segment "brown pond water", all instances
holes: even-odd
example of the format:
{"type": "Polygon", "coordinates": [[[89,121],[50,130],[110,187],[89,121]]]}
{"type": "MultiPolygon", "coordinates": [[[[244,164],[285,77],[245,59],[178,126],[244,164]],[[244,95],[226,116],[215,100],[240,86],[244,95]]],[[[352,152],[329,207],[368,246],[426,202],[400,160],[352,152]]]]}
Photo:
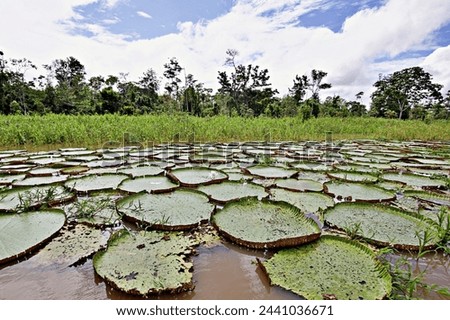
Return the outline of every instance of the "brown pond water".
{"type": "MultiPolygon", "coordinates": [[[[201,246],[197,250],[197,254],[194,258],[194,279],[195,287],[193,291],[172,295],[165,295],[150,297],[150,299],[221,300],[233,299],[240,300],[257,299],[261,300],[300,299],[300,297],[279,287],[270,286],[267,278],[260,268],[256,265],[256,258],[264,259],[269,257],[272,253],[263,251],[249,250],[228,243],[224,243],[211,248],[201,246]]],[[[80,266],[62,269],[55,267],[41,267],[31,258],[20,263],[9,265],[0,270],[0,299],[19,299],[23,300],[34,299],[63,299],[67,300],[90,299],[138,299],[138,297],[122,293],[105,284],[102,279],[95,274],[91,259],[80,266]]],[[[410,259],[416,272],[426,270],[426,282],[449,288],[450,282],[450,276],[449,272],[450,260],[441,254],[430,254],[418,260],[410,259]]],[[[431,299],[446,299],[441,295],[419,291],[418,298],[431,299]]]]}

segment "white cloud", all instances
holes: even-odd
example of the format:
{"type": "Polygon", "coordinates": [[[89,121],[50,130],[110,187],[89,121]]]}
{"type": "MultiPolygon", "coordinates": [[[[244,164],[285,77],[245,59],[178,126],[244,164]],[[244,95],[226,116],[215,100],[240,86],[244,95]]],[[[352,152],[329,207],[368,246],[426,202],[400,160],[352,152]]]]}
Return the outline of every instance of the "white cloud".
{"type": "Polygon", "coordinates": [[[141,17],[148,19],[152,19],[152,16],[149,14],[143,11],[138,11],[135,13],[141,17]]]}
{"type": "MultiPolygon", "coordinates": [[[[38,64],[50,63],[53,59],[75,56],[85,65],[89,75],[104,75],[130,72],[130,78],[137,79],[142,72],[151,67],[162,75],[163,65],[171,57],[177,57],[181,65],[198,79],[213,88],[217,88],[217,70],[224,70],[225,51],[230,48],[239,50],[238,63],[253,63],[269,69],[272,84],[282,93],[286,93],[296,74],[309,73],[312,68],[328,71],[327,80],[335,86],[322,94],[339,94],[346,98],[353,98],[356,93],[364,91],[367,100],[380,72],[389,73],[414,65],[422,65],[435,75],[435,80],[449,86],[450,47],[438,49],[427,58],[401,59],[379,63],[373,62],[381,57],[393,57],[412,48],[431,47],[433,32],[450,22],[450,0],[388,0],[382,7],[362,10],[346,20],[341,32],[336,33],[326,27],[306,28],[298,24],[298,17],[311,11],[333,3],[328,0],[269,0],[238,0],[230,12],[210,21],[178,23],[178,32],[152,39],[138,39],[125,35],[111,34],[105,26],[84,23],[73,10],[73,6],[95,2],[99,0],[43,0],[39,1],[15,0],[1,0],[0,5],[0,30],[9,30],[0,34],[1,49],[9,57],[26,57],[38,64]],[[88,37],[74,34],[74,28],[87,30],[94,36],[88,37]],[[22,27],[10,29],[10,25],[19,25],[22,27]],[[76,23],[67,23],[76,19],[76,23]]],[[[117,4],[118,0],[103,2],[111,6],[117,4]]]]}
{"type": "Polygon", "coordinates": [[[123,0],[103,0],[103,6],[109,9],[111,9],[118,5],[121,2],[123,2],[123,0]]]}

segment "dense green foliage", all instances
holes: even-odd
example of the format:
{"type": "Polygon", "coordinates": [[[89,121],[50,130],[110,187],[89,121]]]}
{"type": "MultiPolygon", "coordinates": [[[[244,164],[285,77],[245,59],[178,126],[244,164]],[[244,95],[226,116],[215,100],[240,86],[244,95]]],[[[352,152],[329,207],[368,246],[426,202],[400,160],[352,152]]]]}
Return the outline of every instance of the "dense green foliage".
{"type": "Polygon", "coordinates": [[[191,74],[186,74],[186,69],[173,57],[164,66],[163,77],[159,77],[153,69],[145,70],[137,81],[127,80],[127,74],[87,77],[84,65],[74,57],[55,60],[44,67],[46,74],[35,77],[30,81],[30,70],[39,68],[27,59],[6,59],[0,50],[0,114],[37,114],[41,115],[50,113],[63,114],[113,114],[132,115],[183,112],[191,115],[203,117],[219,115],[255,117],[259,116],[278,117],[286,117],[299,116],[304,120],[314,117],[332,117],[369,116],[390,118],[431,120],[436,119],[448,119],[450,114],[450,91],[444,99],[440,91],[443,86],[432,82],[432,76],[419,67],[406,69],[382,77],[373,85],[376,89],[372,96],[370,112],[361,99],[363,92],[355,93],[355,101],[348,101],[339,96],[329,96],[322,100],[319,94],[333,85],[323,82],[328,73],[320,70],[312,70],[309,75],[297,75],[287,95],[279,98],[278,90],[272,87],[268,70],[252,64],[245,65],[237,63],[236,58],[239,53],[235,50],[227,50],[226,64],[228,71],[218,71],[219,88],[214,95],[212,89],[207,88],[191,74]]]}
{"type": "Polygon", "coordinates": [[[450,140],[449,120],[436,120],[429,123],[413,120],[404,121],[393,119],[359,118],[315,118],[305,121],[300,117],[290,117],[279,119],[264,117],[253,118],[220,116],[214,117],[196,117],[183,114],[134,116],[110,115],[81,115],[75,116],[50,114],[43,116],[34,115],[26,116],[20,115],[0,116],[0,148],[7,148],[13,146],[31,146],[56,145],[92,147],[114,147],[123,143],[150,146],[154,143],[161,143],[175,141],[221,142],[259,140],[273,141],[300,140],[325,140],[327,132],[331,132],[334,140],[364,138],[362,139],[429,140],[450,140]]]}

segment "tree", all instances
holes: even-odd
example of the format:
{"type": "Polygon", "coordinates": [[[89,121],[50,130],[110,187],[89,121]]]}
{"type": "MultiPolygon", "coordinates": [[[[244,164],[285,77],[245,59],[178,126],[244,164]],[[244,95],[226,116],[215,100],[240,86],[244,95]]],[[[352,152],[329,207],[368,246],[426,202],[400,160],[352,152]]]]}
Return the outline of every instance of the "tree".
{"type": "Polygon", "coordinates": [[[332,85],[328,83],[322,83],[323,79],[327,76],[326,72],[319,70],[313,69],[311,72],[310,78],[306,75],[301,75],[303,76],[296,75],[293,87],[289,89],[290,94],[296,99],[298,103],[302,102],[308,90],[311,92],[311,98],[320,102],[319,95],[320,90],[330,89],[332,85]]]}
{"type": "Polygon", "coordinates": [[[174,99],[178,101],[179,97],[179,91],[182,80],[178,77],[183,69],[180,65],[175,57],[169,60],[169,63],[164,64],[165,72],[164,70],[163,76],[169,81],[165,85],[165,89],[169,95],[174,99]]]}
{"type": "Polygon", "coordinates": [[[260,69],[259,65],[253,66],[251,63],[246,66],[241,64],[237,65],[235,60],[238,53],[236,50],[230,49],[226,51],[227,55],[225,65],[232,67],[233,70],[229,76],[226,71],[219,71],[218,78],[220,87],[218,91],[221,94],[229,94],[232,102],[229,106],[229,114],[231,114],[233,107],[239,115],[250,115],[258,116],[263,113],[268,104],[272,101],[274,96],[279,91],[271,89],[269,81],[270,77],[268,74],[268,69],[260,69]]]}
{"type": "Polygon", "coordinates": [[[379,80],[374,83],[375,90],[371,97],[372,98],[371,113],[376,116],[381,117],[385,117],[388,110],[390,114],[395,113],[399,119],[405,119],[409,117],[409,113],[413,107],[421,105],[426,109],[430,108],[434,104],[442,100],[442,96],[440,92],[442,85],[433,83],[431,74],[425,71],[420,67],[414,67],[401,70],[389,75],[385,76],[380,75],[379,80]]]}

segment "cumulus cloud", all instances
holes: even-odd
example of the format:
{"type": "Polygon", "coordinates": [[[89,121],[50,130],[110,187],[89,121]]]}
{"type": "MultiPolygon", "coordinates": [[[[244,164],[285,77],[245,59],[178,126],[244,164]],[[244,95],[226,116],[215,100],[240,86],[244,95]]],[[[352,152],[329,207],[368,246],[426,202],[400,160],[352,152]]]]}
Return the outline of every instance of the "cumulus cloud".
{"type": "Polygon", "coordinates": [[[135,13],[141,17],[148,19],[152,19],[152,16],[149,14],[143,11],[138,11],[135,13]]]}
{"type": "MultiPolygon", "coordinates": [[[[217,71],[227,69],[223,65],[226,49],[233,48],[239,50],[238,63],[253,63],[269,69],[272,85],[285,94],[296,74],[308,74],[312,68],[328,71],[328,80],[334,87],[323,94],[339,94],[346,98],[353,98],[356,93],[364,90],[366,99],[370,96],[372,85],[378,78],[378,73],[391,73],[404,67],[421,65],[435,75],[435,80],[449,86],[450,75],[447,67],[450,61],[450,47],[438,49],[427,57],[412,59],[397,59],[399,54],[417,48],[432,48],[433,33],[450,22],[450,0],[387,0],[379,7],[363,9],[346,19],[340,32],[335,32],[325,27],[305,27],[301,24],[302,16],[315,10],[332,6],[339,2],[327,0],[269,0],[238,0],[229,12],[213,20],[196,22],[188,21],[178,23],[178,32],[151,39],[135,38],[131,35],[111,33],[104,24],[88,24],[73,10],[75,6],[97,2],[97,0],[43,0],[39,1],[15,0],[1,0],[0,5],[0,29],[9,30],[11,25],[21,25],[11,31],[0,33],[1,49],[10,57],[27,57],[37,64],[49,63],[53,59],[74,56],[85,64],[89,75],[130,72],[130,78],[137,79],[141,73],[152,66],[161,76],[164,64],[172,57],[177,57],[181,65],[198,79],[213,88],[217,88],[217,71]],[[89,31],[90,36],[80,35],[79,29],[89,31]]],[[[119,0],[103,2],[111,6],[117,5],[119,0]]]]}

